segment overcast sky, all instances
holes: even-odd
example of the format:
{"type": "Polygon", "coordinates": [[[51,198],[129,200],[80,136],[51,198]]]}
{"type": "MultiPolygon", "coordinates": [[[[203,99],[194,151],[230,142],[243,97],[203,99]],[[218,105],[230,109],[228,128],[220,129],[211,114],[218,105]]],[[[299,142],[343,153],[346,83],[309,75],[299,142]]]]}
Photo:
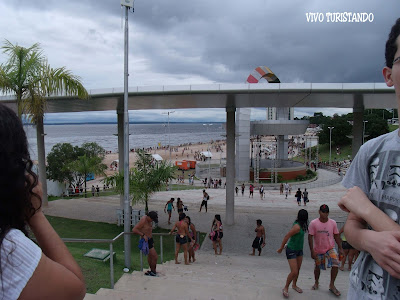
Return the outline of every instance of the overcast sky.
{"type": "MultiPolygon", "coordinates": [[[[129,86],[222,83],[244,83],[252,70],[259,66],[267,66],[284,82],[383,82],[381,71],[384,64],[384,45],[391,27],[399,16],[399,0],[301,0],[251,0],[247,1],[205,0],[201,1],[181,0],[135,0],[135,12],[129,14],[129,86]],[[328,13],[367,13],[370,19],[365,22],[328,22],[328,13]],[[308,22],[306,13],[322,13],[318,22],[308,22]]],[[[97,89],[123,86],[123,60],[124,46],[123,13],[119,0],[71,0],[67,1],[41,0],[0,0],[0,38],[25,47],[39,42],[52,67],[65,66],[81,78],[87,89],[97,89]]],[[[171,121],[197,120],[202,121],[225,121],[225,110],[184,110],[171,114],[171,121]]],[[[58,120],[68,122],[94,119],[107,121],[116,120],[115,112],[80,114],[47,114],[46,121],[51,122],[58,120]]],[[[167,116],[158,111],[131,112],[132,121],[165,121],[167,116]]],[[[252,119],[265,119],[265,109],[253,109],[252,119]]],[[[307,108],[295,109],[295,116],[312,115],[314,110],[307,108]]],[[[345,109],[323,110],[325,114],[348,113],[345,109]]],[[[0,63],[6,60],[4,54],[0,53],[0,63]]]]}

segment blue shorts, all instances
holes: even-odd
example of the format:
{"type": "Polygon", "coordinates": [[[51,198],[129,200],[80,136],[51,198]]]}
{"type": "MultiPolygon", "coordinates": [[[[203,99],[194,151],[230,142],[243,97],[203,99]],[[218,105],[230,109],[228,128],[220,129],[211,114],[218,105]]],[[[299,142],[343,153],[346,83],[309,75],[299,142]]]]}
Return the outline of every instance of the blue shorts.
{"type": "Polygon", "coordinates": [[[287,259],[296,259],[298,257],[303,256],[303,250],[293,250],[287,247],[286,250],[286,255],[287,259]]]}

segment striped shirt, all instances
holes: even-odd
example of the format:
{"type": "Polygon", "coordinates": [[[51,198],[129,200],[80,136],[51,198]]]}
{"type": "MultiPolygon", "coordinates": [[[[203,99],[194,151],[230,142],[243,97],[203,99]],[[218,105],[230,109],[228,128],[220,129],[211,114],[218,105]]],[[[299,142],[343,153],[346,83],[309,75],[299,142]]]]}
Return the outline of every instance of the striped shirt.
{"type": "Polygon", "coordinates": [[[0,253],[1,255],[1,271],[2,273],[0,277],[0,299],[6,300],[17,299],[29,280],[32,276],[41,258],[42,252],[40,248],[32,241],[28,238],[19,230],[15,229],[11,229],[7,234],[3,240],[0,253]]]}

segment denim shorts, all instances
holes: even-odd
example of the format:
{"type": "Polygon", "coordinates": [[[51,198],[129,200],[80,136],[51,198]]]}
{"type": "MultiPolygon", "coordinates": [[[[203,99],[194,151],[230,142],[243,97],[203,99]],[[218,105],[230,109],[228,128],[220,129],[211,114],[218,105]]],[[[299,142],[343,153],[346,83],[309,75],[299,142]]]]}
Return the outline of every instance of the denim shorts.
{"type": "Polygon", "coordinates": [[[286,250],[286,255],[287,259],[294,259],[300,256],[303,256],[303,250],[293,250],[287,247],[286,250]]]}

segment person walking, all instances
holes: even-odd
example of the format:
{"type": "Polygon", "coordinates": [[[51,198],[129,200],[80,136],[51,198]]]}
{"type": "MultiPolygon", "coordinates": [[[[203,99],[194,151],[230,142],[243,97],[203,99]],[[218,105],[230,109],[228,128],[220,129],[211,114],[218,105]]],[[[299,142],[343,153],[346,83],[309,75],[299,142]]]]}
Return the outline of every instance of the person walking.
{"type": "Polygon", "coordinates": [[[213,244],[213,248],[215,252],[215,255],[221,255],[222,251],[222,246],[223,228],[221,218],[219,214],[216,214],[213,221],[211,228],[211,233],[212,235],[211,239],[213,244]],[[218,251],[218,246],[219,248],[219,254],[218,251]]]}
{"type": "Polygon", "coordinates": [[[284,184],[285,194],[285,198],[286,200],[289,192],[289,184],[287,182],[284,184]]]}
{"type": "Polygon", "coordinates": [[[303,293],[303,290],[297,286],[297,282],[300,270],[302,264],[303,256],[304,235],[308,228],[308,212],[304,209],[300,209],[298,213],[297,218],[293,224],[291,229],[285,236],[281,244],[281,247],[277,250],[278,254],[282,252],[286,244],[286,256],[289,264],[290,272],[287,278],[285,286],[282,290],[283,296],[288,299],[289,295],[289,286],[292,282],[292,287],[295,291],[299,293],[303,293]]]}
{"type": "Polygon", "coordinates": [[[202,201],[199,212],[201,212],[203,206],[205,206],[205,209],[207,213],[207,208],[208,210],[207,206],[209,198],[210,198],[208,194],[204,189],[203,192],[203,196],[202,201]]]}
{"type": "Polygon", "coordinates": [[[179,197],[177,199],[177,211],[179,215],[183,213],[184,206],[183,203],[179,197]]]}
{"type": "Polygon", "coordinates": [[[261,254],[262,249],[265,245],[266,244],[265,229],[263,225],[262,226],[262,221],[259,219],[255,221],[257,225],[255,230],[256,234],[256,238],[254,240],[252,244],[252,252],[250,255],[254,256],[255,254],[255,250],[258,249],[258,256],[262,255],[261,254]]]}
{"type": "Polygon", "coordinates": [[[148,257],[148,262],[150,269],[144,274],[147,276],[157,276],[156,267],[158,256],[156,251],[154,247],[154,241],[152,237],[153,222],[158,223],[158,214],[154,211],[150,211],[143,217],[140,220],[134,227],[131,231],[135,234],[138,235],[148,243],[149,250],[148,257]]]}
{"type": "Polygon", "coordinates": [[[235,190],[236,196],[238,196],[238,191],[239,189],[236,185],[235,190]]]}
{"type": "Polygon", "coordinates": [[[305,207],[307,203],[309,201],[308,198],[308,192],[306,188],[305,187],[303,194],[303,202],[305,207]]]}
{"type": "Polygon", "coordinates": [[[188,251],[189,255],[189,263],[193,262],[194,263],[196,261],[195,256],[195,252],[198,248],[199,246],[200,245],[196,243],[197,233],[195,226],[191,221],[191,218],[188,216],[186,216],[186,222],[188,223],[189,237],[189,247],[188,251]]]}
{"type": "Polygon", "coordinates": [[[181,264],[178,260],[178,255],[181,247],[183,248],[185,265],[189,265],[188,256],[188,242],[190,237],[188,224],[186,220],[185,221],[186,215],[185,213],[181,213],[179,216],[179,221],[177,221],[171,230],[169,234],[176,234],[176,239],[175,237],[176,242],[175,259],[175,264],[181,264]],[[177,230],[175,233],[175,229],[177,230]]]}
{"type": "Polygon", "coordinates": [[[283,195],[284,187],[283,183],[281,183],[280,186],[280,195],[283,195]]]}
{"type": "Polygon", "coordinates": [[[250,183],[249,192],[249,199],[251,195],[251,198],[253,198],[254,188],[255,187],[251,184],[250,183]]]}
{"type": "Polygon", "coordinates": [[[335,241],[337,244],[341,255],[343,251],[336,222],[328,217],[329,213],[329,208],[326,204],[320,205],[319,213],[320,217],[311,221],[308,230],[308,239],[311,256],[315,261],[315,265],[314,272],[315,282],[311,289],[316,290],[319,288],[320,269],[326,270],[325,256],[328,258],[328,268],[331,268],[331,277],[329,287],[329,291],[333,293],[336,296],[340,296],[341,294],[334,285],[338,273],[339,261],[339,256],[335,246],[335,241]]]}
{"type": "Polygon", "coordinates": [[[168,225],[172,224],[171,223],[170,221],[172,213],[172,209],[175,210],[175,208],[173,204],[174,200],[174,198],[172,198],[165,204],[164,211],[165,212],[169,213],[168,214],[168,225]]]}
{"type": "Polygon", "coordinates": [[[262,184],[259,190],[260,194],[260,195],[261,200],[264,196],[264,188],[262,184]]]}
{"type": "Polygon", "coordinates": [[[242,197],[244,196],[245,188],[244,182],[241,187],[242,197]]]}
{"type": "Polygon", "coordinates": [[[296,192],[295,196],[297,200],[298,206],[301,206],[301,200],[302,194],[300,188],[298,188],[298,190],[296,192]]]}
{"type": "Polygon", "coordinates": [[[341,261],[341,264],[339,268],[342,271],[344,271],[344,267],[347,257],[348,263],[348,271],[351,271],[351,267],[356,253],[356,248],[355,250],[353,246],[348,243],[344,233],[344,226],[340,229],[339,234],[342,241],[342,245],[343,251],[344,252],[343,257],[341,261]]]}

